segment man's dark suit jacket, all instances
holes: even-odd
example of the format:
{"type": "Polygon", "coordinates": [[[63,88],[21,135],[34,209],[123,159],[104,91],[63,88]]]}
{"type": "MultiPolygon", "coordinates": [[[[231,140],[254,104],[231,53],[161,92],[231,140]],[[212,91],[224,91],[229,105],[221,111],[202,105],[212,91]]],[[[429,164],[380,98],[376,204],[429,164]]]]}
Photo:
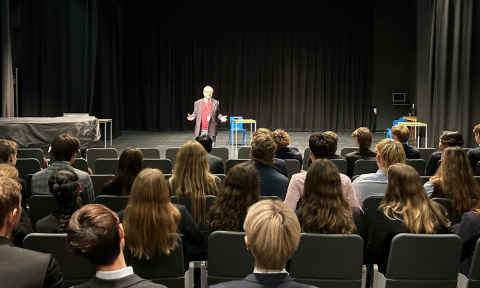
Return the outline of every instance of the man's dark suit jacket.
{"type": "Polygon", "coordinates": [[[63,277],[58,264],[52,255],[26,249],[14,247],[8,238],[0,237],[0,287],[48,287],[59,288],[63,286],[63,277]]]}
{"type": "Polygon", "coordinates": [[[301,153],[291,149],[289,147],[285,147],[285,148],[278,150],[276,150],[275,154],[275,158],[284,159],[294,159],[299,161],[300,163],[300,168],[301,168],[303,164],[303,160],[302,155],[301,153]]]}
{"type": "MultiPolygon", "coordinates": [[[[288,174],[285,161],[282,159],[275,158],[275,160],[273,164],[269,166],[271,167],[279,173],[288,178],[288,174]]],[[[248,160],[250,161],[245,162],[251,165],[253,165],[253,161],[252,160],[248,160]]]]}
{"type": "Polygon", "coordinates": [[[420,152],[419,150],[409,146],[410,145],[404,144],[401,145],[403,146],[406,156],[407,159],[420,159],[420,152]]]}
{"type": "Polygon", "coordinates": [[[472,149],[467,152],[467,155],[470,161],[474,173],[475,175],[477,163],[480,161],[480,145],[479,147],[472,149]]]}
{"type": "Polygon", "coordinates": [[[213,174],[225,174],[224,165],[223,160],[220,158],[216,156],[209,153],[206,154],[208,163],[210,167],[210,173],[213,174]]]}
{"type": "Polygon", "coordinates": [[[117,279],[106,280],[95,277],[95,276],[85,283],[73,287],[80,288],[85,288],[89,287],[94,288],[118,288],[129,287],[134,288],[132,287],[139,288],[168,288],[165,286],[160,284],[156,284],[149,281],[141,278],[134,274],[128,276],[117,279]]]}
{"type": "Polygon", "coordinates": [[[345,159],[347,162],[347,176],[352,177],[353,177],[354,165],[357,160],[362,160],[360,159],[366,160],[375,159],[377,153],[370,149],[360,149],[359,147],[358,151],[356,151],[349,153],[345,155],[345,159]]]}
{"type": "Polygon", "coordinates": [[[425,176],[431,176],[436,173],[438,162],[441,158],[442,151],[434,151],[430,156],[426,167],[425,176]]]}
{"type": "MultiPolygon", "coordinates": [[[[211,98],[211,102],[210,119],[208,127],[208,136],[216,136],[218,128],[218,120],[223,116],[219,109],[219,101],[215,100],[216,99],[211,98]]],[[[194,104],[194,111],[191,115],[196,118],[195,131],[195,136],[200,135],[201,129],[202,116],[202,112],[204,100],[204,98],[197,100],[194,104]]]]}
{"type": "Polygon", "coordinates": [[[294,282],[292,278],[286,273],[268,274],[261,274],[253,273],[248,275],[248,276],[241,280],[233,281],[226,282],[213,285],[206,287],[217,288],[279,288],[308,288],[317,287],[309,285],[294,282]]]}

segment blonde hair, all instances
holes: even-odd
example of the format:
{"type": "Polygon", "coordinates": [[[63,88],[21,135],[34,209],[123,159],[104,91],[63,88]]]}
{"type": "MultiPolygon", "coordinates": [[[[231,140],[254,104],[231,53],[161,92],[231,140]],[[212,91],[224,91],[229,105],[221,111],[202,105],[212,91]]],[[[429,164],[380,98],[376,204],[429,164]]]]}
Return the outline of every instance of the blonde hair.
{"type": "Polygon", "coordinates": [[[480,134],[480,124],[478,124],[473,128],[473,132],[476,134],[480,134]]]}
{"type": "Polygon", "coordinates": [[[167,184],[163,174],[157,169],[146,168],[138,174],[133,184],[128,203],[125,209],[123,224],[125,232],[125,243],[135,257],[149,259],[156,255],[169,255],[178,245],[175,236],[181,217],[180,213],[174,204],[170,202],[167,184]]]}
{"type": "Polygon", "coordinates": [[[359,144],[359,148],[364,149],[370,148],[372,141],[372,134],[370,130],[368,128],[364,127],[358,127],[351,135],[351,136],[357,138],[359,144]]]}
{"type": "Polygon", "coordinates": [[[423,187],[423,182],[415,169],[409,165],[401,163],[397,163],[390,166],[387,173],[388,182],[384,198],[379,208],[383,208],[383,212],[389,219],[403,221],[403,225],[407,232],[419,234],[435,234],[435,228],[442,224],[445,227],[449,227],[450,223],[447,219],[445,213],[442,213],[441,206],[429,199],[423,187]],[[402,215],[403,219],[399,219],[398,215],[402,215]]]}
{"type": "Polygon", "coordinates": [[[171,194],[181,197],[191,197],[191,213],[196,223],[201,224],[205,223],[206,210],[205,195],[216,195],[218,190],[216,183],[216,177],[209,173],[209,167],[204,147],[198,141],[189,141],[182,146],[178,152],[172,177],[169,180],[171,194]]]}
{"type": "Polygon", "coordinates": [[[400,143],[404,143],[408,142],[410,135],[410,131],[407,126],[399,124],[391,128],[391,134],[396,135],[400,143]]]}
{"type": "Polygon", "coordinates": [[[262,200],[251,206],[248,211],[244,224],[244,228],[251,251],[255,259],[255,267],[264,270],[280,270],[284,268],[285,264],[297,248],[299,243],[301,230],[297,217],[293,211],[281,201],[267,200],[262,200]]]}
{"type": "Polygon", "coordinates": [[[382,170],[387,171],[390,166],[397,163],[405,163],[406,157],[405,152],[401,143],[395,140],[391,139],[382,139],[376,146],[377,154],[381,156],[382,162],[382,170]]]}
{"type": "MultiPolygon", "coordinates": [[[[21,187],[20,183],[16,180],[10,178],[6,176],[0,175],[0,228],[3,228],[5,221],[4,221],[9,212],[16,208],[19,208],[21,200],[21,187]]],[[[20,209],[17,213],[21,213],[20,209]]]]}
{"type": "Polygon", "coordinates": [[[0,164],[0,174],[1,174],[15,180],[18,180],[19,176],[19,173],[16,167],[12,166],[8,164],[0,164]]]}

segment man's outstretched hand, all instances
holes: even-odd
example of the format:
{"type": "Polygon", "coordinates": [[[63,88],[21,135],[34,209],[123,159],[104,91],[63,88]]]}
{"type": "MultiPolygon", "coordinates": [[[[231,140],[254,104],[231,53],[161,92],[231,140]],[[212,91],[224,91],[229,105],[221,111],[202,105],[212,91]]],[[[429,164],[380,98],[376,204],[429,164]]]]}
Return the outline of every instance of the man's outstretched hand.
{"type": "Polygon", "coordinates": [[[187,120],[192,121],[195,119],[191,114],[188,114],[187,120]]]}
{"type": "Polygon", "coordinates": [[[221,122],[227,122],[227,117],[228,117],[226,114],[224,117],[223,115],[220,119],[221,122]]]}

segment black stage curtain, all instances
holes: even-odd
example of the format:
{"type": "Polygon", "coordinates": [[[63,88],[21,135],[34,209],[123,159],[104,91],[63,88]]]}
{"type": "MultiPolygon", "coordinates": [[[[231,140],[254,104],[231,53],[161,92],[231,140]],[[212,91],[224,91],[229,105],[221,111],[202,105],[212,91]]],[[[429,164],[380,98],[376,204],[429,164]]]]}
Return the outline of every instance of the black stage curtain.
{"type": "Polygon", "coordinates": [[[480,15],[480,2],[473,0],[432,0],[428,1],[417,1],[417,83],[418,113],[419,121],[427,123],[429,128],[428,147],[438,147],[438,138],[442,130],[452,130],[462,132],[466,147],[476,147],[472,130],[474,126],[480,122],[480,115],[477,108],[480,104],[480,85],[478,80],[480,76],[480,43],[478,35],[480,35],[480,20],[476,16],[480,15]]]}
{"type": "Polygon", "coordinates": [[[0,80],[1,106],[1,117],[14,117],[14,100],[13,77],[10,34],[9,11],[9,0],[0,1],[0,80]]]}
{"type": "MultiPolygon", "coordinates": [[[[125,22],[124,76],[125,82],[125,128],[139,130],[193,130],[194,124],[186,120],[187,114],[192,112],[194,101],[203,97],[202,90],[207,84],[214,88],[214,98],[220,101],[220,107],[223,114],[256,119],[259,127],[280,128],[294,131],[332,130],[339,131],[350,130],[369,125],[371,104],[373,0],[342,1],[193,1],[139,1],[127,0],[125,22]]],[[[222,125],[223,129],[228,129],[228,125],[222,125]]]]}

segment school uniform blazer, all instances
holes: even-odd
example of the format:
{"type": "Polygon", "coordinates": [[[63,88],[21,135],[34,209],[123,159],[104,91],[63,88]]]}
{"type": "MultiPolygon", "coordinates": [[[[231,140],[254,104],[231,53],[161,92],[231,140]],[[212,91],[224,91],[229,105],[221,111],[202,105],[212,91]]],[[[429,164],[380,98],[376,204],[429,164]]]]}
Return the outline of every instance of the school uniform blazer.
{"type": "Polygon", "coordinates": [[[248,276],[241,280],[233,281],[226,282],[213,285],[206,287],[217,288],[275,288],[306,288],[317,287],[309,285],[294,282],[292,278],[286,273],[263,274],[257,273],[253,273],[248,275],[248,276]]]}
{"type": "Polygon", "coordinates": [[[166,286],[160,284],[156,284],[149,281],[141,278],[134,274],[120,278],[116,279],[109,279],[109,280],[98,278],[95,276],[85,283],[78,285],[72,287],[76,288],[121,288],[125,287],[134,288],[166,288],[166,286]]]}

